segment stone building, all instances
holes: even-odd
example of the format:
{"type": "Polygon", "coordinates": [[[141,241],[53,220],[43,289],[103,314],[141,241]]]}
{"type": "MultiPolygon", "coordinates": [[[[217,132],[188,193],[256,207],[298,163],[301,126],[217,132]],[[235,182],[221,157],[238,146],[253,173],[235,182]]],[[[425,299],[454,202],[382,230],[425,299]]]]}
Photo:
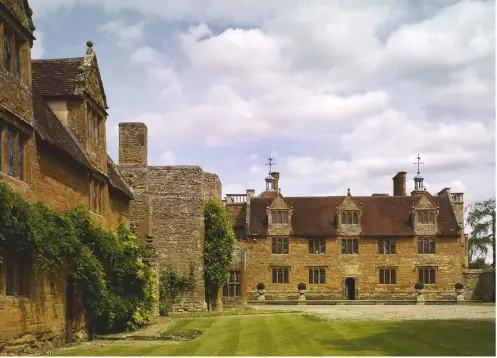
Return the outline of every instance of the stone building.
{"type": "Polygon", "coordinates": [[[124,179],[133,190],[134,198],[130,205],[130,224],[138,238],[147,241],[155,249],[157,269],[161,270],[169,268],[182,275],[192,275],[194,279],[193,287],[182,293],[173,309],[178,310],[201,311],[206,309],[204,278],[203,268],[204,262],[204,204],[207,199],[212,198],[221,201],[221,183],[217,175],[204,172],[199,166],[148,166],[147,153],[147,126],[142,123],[119,123],[119,162],[118,169],[124,179]]]}
{"type": "Polygon", "coordinates": [[[229,281],[224,290],[225,301],[255,299],[258,295],[256,287],[259,282],[265,283],[265,299],[295,299],[299,296],[297,288],[299,281],[307,285],[306,299],[350,300],[387,299],[411,299],[415,297],[414,285],[419,281],[425,283],[425,296],[429,299],[450,299],[454,297],[454,283],[464,282],[463,271],[467,266],[467,240],[463,228],[463,193],[450,193],[450,188],[443,189],[436,195],[432,195],[423,188],[423,178],[418,174],[414,179],[416,188],[410,195],[406,195],[406,172],[399,172],[393,179],[393,195],[377,194],[370,196],[354,196],[350,191],[344,196],[310,197],[284,197],[279,186],[279,173],[273,172],[266,178],[266,190],[256,197],[253,190],[247,190],[246,194],[228,194],[224,202],[230,214],[238,241],[236,259],[232,266],[229,281]]]}
{"type": "MultiPolygon", "coordinates": [[[[90,41],[83,57],[65,59],[31,60],[31,49],[35,40],[33,33],[32,11],[25,0],[0,0],[0,180],[31,202],[41,201],[50,207],[64,212],[75,206],[88,206],[94,219],[104,227],[116,228],[120,220],[129,220],[129,203],[133,196],[132,192],[123,181],[107,153],[106,134],[107,103],[96,57],[90,41]]],[[[39,340],[57,342],[72,338],[73,330],[81,328],[73,286],[67,283],[68,278],[61,272],[52,276],[37,272],[30,258],[17,253],[3,250],[0,268],[0,351],[18,351],[39,340]]]]}

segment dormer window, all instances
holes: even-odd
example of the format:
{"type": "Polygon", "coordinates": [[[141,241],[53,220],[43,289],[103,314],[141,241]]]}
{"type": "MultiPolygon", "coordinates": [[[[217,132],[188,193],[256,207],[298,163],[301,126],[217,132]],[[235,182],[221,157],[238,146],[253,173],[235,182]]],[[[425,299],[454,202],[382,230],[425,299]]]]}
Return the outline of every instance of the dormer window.
{"type": "Polygon", "coordinates": [[[341,215],[341,224],[344,225],[357,225],[358,223],[358,213],[356,212],[342,212],[341,215]]]}
{"type": "Polygon", "coordinates": [[[435,213],[433,212],[423,211],[419,211],[417,214],[417,223],[420,224],[435,224],[435,213]]]}
{"type": "Polygon", "coordinates": [[[102,117],[98,114],[96,110],[92,109],[90,105],[88,103],[87,106],[87,110],[88,132],[88,136],[89,140],[99,145],[101,137],[101,132],[100,130],[102,121],[102,117]]]}
{"type": "Polygon", "coordinates": [[[273,211],[272,214],[272,224],[288,224],[288,212],[286,211],[273,211]]]}

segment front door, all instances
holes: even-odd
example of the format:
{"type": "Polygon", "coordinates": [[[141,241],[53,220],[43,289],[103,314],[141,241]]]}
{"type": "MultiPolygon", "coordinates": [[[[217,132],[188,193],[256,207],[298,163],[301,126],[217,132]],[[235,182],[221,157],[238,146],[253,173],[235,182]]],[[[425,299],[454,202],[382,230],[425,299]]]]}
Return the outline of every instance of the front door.
{"type": "Polygon", "coordinates": [[[350,277],[345,279],[345,291],[346,299],[351,300],[355,300],[355,290],[356,292],[355,283],[355,278],[352,278],[350,277]]]}

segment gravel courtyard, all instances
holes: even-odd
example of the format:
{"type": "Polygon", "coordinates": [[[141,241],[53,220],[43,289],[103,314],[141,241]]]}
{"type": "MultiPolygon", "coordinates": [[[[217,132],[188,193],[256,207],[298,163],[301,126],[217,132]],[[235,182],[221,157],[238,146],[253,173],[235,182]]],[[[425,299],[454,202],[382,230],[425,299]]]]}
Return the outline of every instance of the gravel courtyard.
{"type": "Polygon", "coordinates": [[[307,306],[303,305],[299,306],[281,305],[265,305],[260,309],[269,310],[296,310],[316,314],[328,320],[338,320],[342,321],[351,320],[424,320],[437,319],[441,320],[460,319],[474,319],[495,320],[495,306],[471,305],[366,305],[317,305],[307,306]]]}

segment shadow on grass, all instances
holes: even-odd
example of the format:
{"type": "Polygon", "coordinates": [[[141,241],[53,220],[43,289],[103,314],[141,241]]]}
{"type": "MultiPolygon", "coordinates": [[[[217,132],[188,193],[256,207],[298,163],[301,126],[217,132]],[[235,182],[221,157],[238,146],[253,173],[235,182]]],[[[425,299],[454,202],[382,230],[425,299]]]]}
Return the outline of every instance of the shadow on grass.
{"type": "Polygon", "coordinates": [[[363,324],[375,325],[379,332],[358,337],[343,335],[339,337],[325,340],[316,340],[333,351],[340,351],[346,354],[350,353],[354,355],[370,355],[375,354],[391,356],[495,356],[495,321],[433,320],[427,326],[427,321],[403,321],[383,323],[378,321],[374,322],[350,322],[347,331],[351,333],[363,331],[363,324]],[[353,324],[358,325],[355,329],[353,324]]]}

